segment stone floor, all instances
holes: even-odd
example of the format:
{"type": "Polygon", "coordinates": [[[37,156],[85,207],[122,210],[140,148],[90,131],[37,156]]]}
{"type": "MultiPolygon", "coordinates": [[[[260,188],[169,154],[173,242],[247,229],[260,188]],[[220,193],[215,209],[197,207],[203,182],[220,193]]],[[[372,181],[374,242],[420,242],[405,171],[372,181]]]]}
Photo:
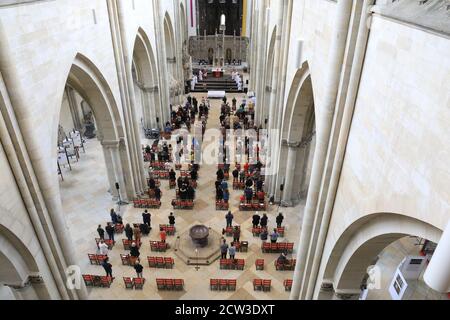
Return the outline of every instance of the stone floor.
{"type": "MultiPolygon", "coordinates": [[[[150,251],[149,240],[158,240],[158,235],[154,228],[148,237],[144,237],[141,252],[141,260],[144,267],[144,276],[147,281],[142,291],[124,289],[123,276],[135,276],[134,268],[121,265],[120,254],[125,252],[121,244],[122,235],[117,237],[117,244],[110,254],[115,280],[110,289],[88,289],[90,299],[214,299],[219,300],[286,299],[290,296],[284,289],[282,281],[293,278],[293,272],[276,271],[273,264],[277,254],[262,254],[260,248],[261,240],[253,237],[251,231],[251,217],[254,212],[239,212],[238,207],[240,191],[231,190],[230,207],[235,217],[235,223],[242,226],[241,241],[249,241],[249,253],[237,253],[236,257],[245,259],[246,265],[244,271],[219,270],[219,260],[209,266],[200,266],[199,270],[182,262],[170,248],[165,254],[154,253],[150,251]],[[166,292],[156,290],[155,278],[182,278],[185,282],[185,292],[166,292]],[[237,290],[233,292],[217,292],[209,290],[209,278],[237,279],[237,290]],[[149,269],[146,256],[169,256],[175,258],[175,266],[173,270],[149,269]],[[266,293],[253,291],[252,281],[254,278],[272,279],[272,291],[266,293]],[[265,271],[256,271],[254,263],[257,258],[265,258],[265,271]]],[[[108,192],[108,184],[102,149],[99,142],[94,139],[87,142],[86,153],[82,153],[79,162],[73,163],[71,172],[67,167],[62,169],[64,181],[59,182],[63,207],[66,213],[71,236],[75,244],[77,260],[83,273],[104,275],[103,267],[90,265],[87,254],[96,252],[95,238],[97,225],[109,221],[109,210],[114,207],[123,215],[125,223],[141,222],[141,211],[130,206],[118,208],[108,192]]],[[[200,171],[194,211],[172,210],[170,203],[175,194],[175,190],[169,190],[168,181],[162,181],[162,207],[158,210],[150,210],[152,217],[152,226],[168,223],[168,216],[171,211],[175,213],[177,231],[182,232],[197,223],[207,225],[219,233],[225,225],[225,211],[215,211],[214,184],[216,165],[202,165],[200,171]]],[[[390,299],[388,288],[394,272],[400,262],[406,255],[417,254],[418,247],[414,245],[415,239],[408,237],[394,243],[383,251],[377,264],[382,270],[382,289],[369,291],[367,299],[390,299]]],[[[295,243],[297,248],[304,203],[294,208],[280,208],[285,216],[286,236],[285,240],[295,243]]],[[[447,295],[442,295],[432,291],[423,281],[410,282],[411,290],[405,295],[405,299],[447,299],[447,295]]],[[[207,129],[218,127],[221,100],[211,100],[211,111],[207,129]]],[[[268,212],[270,227],[274,227],[278,206],[271,206],[268,212]]],[[[168,237],[168,241],[172,248],[176,237],[168,237]]],[[[236,95],[239,102],[243,95],[236,95]]],[[[196,94],[200,100],[203,94],[196,94]]],[[[235,95],[228,95],[230,101],[235,95]]],[[[149,142],[143,138],[143,143],[149,142]]],[[[207,135],[205,141],[209,140],[207,135]]]]}
{"type": "MultiPolygon", "coordinates": [[[[200,266],[199,270],[182,262],[170,248],[165,254],[150,252],[149,240],[158,240],[158,233],[154,228],[149,236],[143,238],[143,246],[141,250],[141,261],[144,268],[144,276],[147,281],[142,291],[126,290],[122,280],[122,276],[135,276],[134,268],[121,265],[120,254],[125,253],[120,240],[126,236],[118,236],[116,245],[110,253],[110,260],[113,266],[113,274],[116,278],[110,289],[89,289],[89,298],[94,299],[233,299],[239,300],[260,299],[288,299],[289,293],[284,291],[283,280],[293,278],[293,272],[285,271],[276,271],[273,263],[278,254],[262,254],[260,249],[261,241],[251,234],[251,217],[254,212],[238,212],[238,205],[241,192],[230,189],[230,207],[235,217],[234,223],[242,226],[241,241],[249,241],[249,253],[237,253],[236,257],[245,259],[245,271],[220,270],[218,261],[209,266],[200,266]],[[155,281],[157,277],[168,278],[182,278],[185,282],[185,292],[171,292],[157,291],[155,281]],[[233,292],[215,292],[209,290],[209,278],[237,279],[237,290],[233,292]],[[149,269],[146,256],[169,256],[175,258],[175,266],[173,270],[149,269]],[[254,292],[252,282],[255,278],[272,279],[272,290],[268,292],[254,292]],[[257,258],[265,258],[265,271],[256,271],[254,263],[257,258]]],[[[86,154],[81,153],[81,157],[78,163],[74,163],[71,171],[63,167],[64,180],[60,184],[63,207],[67,215],[72,237],[75,244],[77,259],[83,273],[104,275],[102,266],[90,266],[87,253],[96,253],[96,245],[94,239],[97,235],[96,229],[98,224],[104,225],[109,219],[109,210],[113,207],[117,208],[108,192],[108,184],[101,147],[97,140],[89,140],[86,146],[86,154]]],[[[219,232],[225,227],[225,211],[216,211],[214,185],[216,165],[202,165],[200,171],[194,211],[172,210],[171,201],[175,196],[175,190],[169,190],[168,181],[162,181],[162,207],[158,210],[150,210],[152,217],[152,226],[168,223],[168,216],[171,211],[175,213],[177,230],[182,232],[195,224],[204,224],[219,232]]],[[[285,218],[286,238],[281,240],[298,243],[303,205],[293,208],[282,208],[285,218]]],[[[129,206],[119,208],[125,222],[140,222],[142,210],[129,206]]],[[[218,128],[221,100],[211,100],[211,110],[207,128],[218,128]]],[[[273,206],[268,209],[269,227],[275,227],[275,217],[277,213],[277,206],[273,206]]],[[[172,248],[176,237],[168,237],[168,241],[172,248]]],[[[236,95],[239,102],[243,95],[236,95]]],[[[198,94],[199,99],[204,95],[198,94]]],[[[229,97],[230,101],[234,95],[229,97]]]]}

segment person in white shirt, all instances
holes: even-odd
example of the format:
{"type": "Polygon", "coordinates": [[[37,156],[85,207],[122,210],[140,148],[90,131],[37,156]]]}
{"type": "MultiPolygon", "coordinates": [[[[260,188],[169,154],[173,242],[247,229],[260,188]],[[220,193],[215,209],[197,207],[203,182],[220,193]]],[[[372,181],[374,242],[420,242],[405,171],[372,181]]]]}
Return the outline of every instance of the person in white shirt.
{"type": "Polygon", "coordinates": [[[101,240],[99,244],[99,254],[104,255],[108,255],[109,249],[107,244],[102,240],[101,240]]]}
{"type": "Polygon", "coordinates": [[[203,79],[203,74],[201,70],[199,70],[199,76],[198,77],[201,82],[203,79]]]}

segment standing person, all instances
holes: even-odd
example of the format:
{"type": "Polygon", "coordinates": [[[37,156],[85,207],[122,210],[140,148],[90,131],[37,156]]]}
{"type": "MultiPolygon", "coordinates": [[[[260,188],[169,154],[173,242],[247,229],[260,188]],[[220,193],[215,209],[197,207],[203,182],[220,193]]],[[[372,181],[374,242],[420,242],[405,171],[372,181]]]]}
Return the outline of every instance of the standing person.
{"type": "Polygon", "coordinates": [[[169,218],[168,216],[170,226],[174,226],[175,224],[175,217],[173,213],[174,212],[170,212],[169,218]]]}
{"type": "Polygon", "coordinates": [[[243,169],[239,174],[240,183],[244,183],[245,179],[245,172],[243,169]]]}
{"type": "Polygon", "coordinates": [[[113,241],[114,242],[115,242],[114,239],[114,234],[115,230],[113,226],[112,226],[110,222],[108,222],[106,227],[105,228],[106,231],[109,237],[109,239],[113,241]]]}
{"type": "Polygon", "coordinates": [[[134,226],[133,232],[133,236],[134,234],[135,241],[137,245],[140,245],[141,241],[141,232],[139,227],[137,225],[135,228],[134,226]]]}
{"type": "Polygon", "coordinates": [[[253,228],[257,228],[259,225],[261,217],[257,214],[259,213],[257,212],[253,215],[252,220],[253,228]]]}
{"type": "Polygon", "coordinates": [[[262,233],[261,231],[260,237],[263,242],[267,241],[268,237],[268,232],[266,228],[263,228],[262,233]]]}
{"type": "Polygon", "coordinates": [[[102,263],[102,265],[106,273],[106,276],[109,277],[113,278],[112,271],[112,266],[109,262],[109,260],[107,257],[102,263]]]}
{"type": "Polygon", "coordinates": [[[217,180],[220,181],[224,179],[224,174],[223,170],[219,168],[217,172],[216,171],[217,180]]]}
{"type": "Polygon", "coordinates": [[[135,258],[139,258],[140,254],[139,248],[138,247],[136,243],[134,242],[133,242],[130,248],[130,256],[135,258]]]}
{"type": "Polygon", "coordinates": [[[103,255],[107,256],[109,251],[109,247],[108,246],[104,241],[105,240],[101,240],[98,246],[99,250],[99,254],[102,255],[103,255]]]}
{"type": "Polygon", "coordinates": [[[236,183],[238,180],[239,175],[239,171],[237,168],[232,171],[233,179],[233,183],[236,183]]]}
{"type": "Polygon", "coordinates": [[[229,195],[230,195],[228,190],[227,189],[223,191],[223,201],[226,203],[230,202],[229,201],[229,195]]]}
{"type": "Polygon", "coordinates": [[[117,214],[113,208],[110,211],[111,220],[112,224],[117,224],[117,214]]]}
{"type": "Polygon", "coordinates": [[[161,191],[159,187],[156,187],[155,190],[155,197],[159,202],[161,198],[161,191]]]}
{"type": "Polygon", "coordinates": [[[147,211],[149,210],[145,210],[143,214],[142,212],[143,222],[143,223],[149,226],[150,228],[151,226],[151,214],[147,211]]]}
{"type": "Polygon", "coordinates": [[[276,218],[277,227],[280,228],[281,228],[283,220],[284,220],[284,217],[281,212],[280,212],[278,216],[276,218]]]}
{"type": "Polygon", "coordinates": [[[133,237],[133,230],[130,225],[131,224],[126,224],[125,229],[125,234],[128,240],[131,241],[132,241],[133,237]]]}
{"type": "Polygon", "coordinates": [[[160,238],[162,243],[165,243],[166,241],[166,235],[167,237],[165,230],[162,228],[160,228],[160,238]]]}
{"type": "Polygon", "coordinates": [[[102,225],[98,225],[97,231],[99,235],[100,239],[104,240],[104,238],[105,230],[100,226],[102,225]]]}
{"type": "Polygon", "coordinates": [[[237,225],[234,229],[233,234],[233,242],[235,243],[239,243],[240,241],[240,229],[237,225]]]}
{"type": "Polygon", "coordinates": [[[231,245],[228,250],[229,250],[229,255],[231,260],[234,260],[235,258],[236,249],[235,246],[234,242],[232,242],[231,245]]]}
{"type": "Polygon", "coordinates": [[[260,221],[260,224],[262,228],[267,228],[268,220],[268,218],[266,214],[263,214],[263,216],[260,221]]]}
{"type": "Polygon", "coordinates": [[[228,244],[227,244],[225,239],[223,239],[223,242],[220,247],[221,253],[221,259],[227,259],[227,255],[228,249],[229,248],[228,244]]]}
{"type": "Polygon", "coordinates": [[[270,235],[271,241],[271,243],[276,243],[279,236],[279,235],[276,229],[274,229],[272,234],[270,235]]]}
{"type": "Polygon", "coordinates": [[[226,225],[227,229],[228,227],[232,227],[232,222],[234,217],[232,213],[230,212],[232,211],[228,211],[227,215],[225,217],[226,221],[226,225]]]}
{"type": "Polygon", "coordinates": [[[143,267],[140,263],[140,259],[138,259],[135,264],[134,267],[135,270],[137,275],[137,278],[143,278],[143,267]]]}

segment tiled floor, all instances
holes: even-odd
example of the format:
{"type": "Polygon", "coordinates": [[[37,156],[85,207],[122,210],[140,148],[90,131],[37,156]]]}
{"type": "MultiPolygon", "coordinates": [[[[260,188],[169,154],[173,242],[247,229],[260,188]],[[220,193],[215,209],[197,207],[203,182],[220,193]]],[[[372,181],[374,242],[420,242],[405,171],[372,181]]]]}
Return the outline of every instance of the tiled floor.
{"type": "MultiPolygon", "coordinates": [[[[238,253],[236,257],[245,259],[246,265],[244,271],[220,270],[218,261],[209,266],[201,266],[199,270],[182,262],[170,248],[166,254],[155,254],[150,251],[149,240],[157,240],[158,236],[154,228],[149,237],[143,238],[143,246],[141,250],[141,260],[144,267],[144,276],[147,281],[142,291],[126,290],[122,280],[123,276],[135,276],[134,268],[121,265],[120,254],[125,252],[122,247],[121,240],[124,236],[117,236],[118,243],[110,254],[115,280],[110,289],[89,289],[89,298],[94,299],[227,299],[240,300],[263,299],[286,299],[290,296],[284,289],[282,281],[293,278],[293,272],[276,271],[273,264],[277,254],[262,254],[260,248],[261,240],[253,237],[251,231],[251,220],[252,212],[241,212],[237,211],[240,192],[231,190],[231,209],[235,217],[235,223],[240,224],[242,229],[241,241],[249,241],[249,253],[238,253]],[[155,281],[156,277],[169,278],[183,278],[185,282],[185,292],[166,292],[157,290],[155,281]],[[175,258],[175,266],[174,270],[149,269],[146,260],[146,256],[169,256],[175,258]],[[209,290],[209,278],[237,279],[237,290],[233,292],[218,292],[209,290]],[[253,278],[263,278],[272,279],[272,292],[254,292],[252,282],[253,278]],[[257,258],[265,258],[265,271],[256,271],[254,263],[257,258]]],[[[87,253],[96,253],[95,237],[97,225],[109,221],[109,210],[113,207],[118,209],[108,192],[108,184],[102,151],[99,141],[89,140],[86,146],[86,153],[81,155],[80,161],[72,165],[72,172],[63,167],[64,180],[60,184],[62,201],[71,231],[71,236],[75,244],[77,259],[83,273],[104,275],[102,266],[93,266],[89,264],[87,253]]],[[[202,165],[194,211],[175,211],[177,230],[183,232],[198,223],[207,225],[220,233],[225,226],[225,211],[215,211],[214,181],[216,169],[215,165],[202,165]]],[[[400,262],[406,255],[417,254],[418,250],[413,238],[405,238],[387,247],[381,254],[377,264],[382,270],[382,289],[369,291],[367,299],[390,299],[388,288],[394,272],[400,262]]],[[[304,203],[294,208],[280,208],[285,216],[286,240],[297,245],[303,213],[304,203]]],[[[168,216],[172,209],[170,203],[175,194],[175,190],[169,190],[168,181],[162,181],[162,206],[160,210],[151,210],[153,226],[168,223],[168,216]]],[[[405,299],[447,299],[447,296],[434,292],[421,280],[409,283],[411,289],[405,294],[405,299]]],[[[119,208],[125,222],[141,222],[141,210],[128,206],[119,208]]],[[[218,119],[221,100],[211,100],[212,107],[207,128],[218,128],[218,119]]],[[[268,208],[269,226],[273,227],[278,208],[275,206],[268,208]]],[[[168,242],[173,246],[176,237],[169,237],[168,242]]],[[[237,96],[238,102],[244,96],[237,96]]],[[[143,143],[149,143],[144,138],[143,143]]],[[[197,94],[200,99],[203,95],[197,94]]]]}
{"type": "MultiPolygon", "coordinates": [[[[144,276],[147,281],[142,291],[130,290],[125,289],[122,279],[123,276],[135,276],[134,268],[121,265],[120,254],[125,252],[121,244],[122,235],[116,238],[117,244],[110,254],[110,260],[113,266],[113,274],[116,278],[110,289],[89,289],[89,298],[94,299],[233,299],[239,300],[250,299],[288,299],[289,293],[284,291],[283,280],[293,278],[293,272],[275,270],[274,261],[278,256],[277,254],[262,254],[260,249],[261,241],[251,234],[251,217],[254,212],[238,212],[238,205],[241,192],[230,189],[230,207],[235,217],[235,223],[242,226],[241,241],[249,241],[249,253],[237,253],[236,257],[245,259],[245,271],[219,270],[219,260],[209,266],[203,266],[197,271],[194,266],[188,266],[178,259],[171,248],[164,254],[155,254],[150,251],[149,240],[157,240],[158,235],[154,228],[148,237],[144,237],[141,252],[141,260],[144,267],[144,276]],[[185,282],[185,292],[171,292],[157,291],[155,281],[156,277],[169,278],[183,278],[185,282]],[[146,261],[146,256],[168,256],[176,258],[174,270],[150,269],[146,261]],[[209,278],[237,279],[237,290],[233,292],[214,292],[209,289],[209,278]],[[272,290],[268,292],[254,292],[252,282],[254,278],[272,279],[272,290]],[[257,258],[265,258],[265,271],[256,271],[254,263],[257,258]]],[[[95,237],[97,225],[109,221],[109,210],[116,205],[111,201],[101,146],[97,140],[89,140],[86,146],[86,154],[82,153],[80,161],[72,165],[72,171],[63,168],[64,180],[60,185],[63,207],[67,215],[72,237],[76,248],[77,260],[83,273],[104,275],[102,266],[90,266],[87,253],[96,253],[95,237]]],[[[169,190],[168,181],[162,181],[162,207],[158,210],[150,210],[152,217],[152,226],[168,223],[168,214],[173,211],[176,217],[176,226],[178,231],[183,231],[198,223],[207,225],[220,233],[225,226],[225,211],[215,211],[214,181],[217,168],[213,165],[201,165],[199,182],[195,204],[195,210],[191,211],[172,210],[171,199],[175,197],[175,190],[169,190]]],[[[285,240],[298,243],[303,205],[294,208],[282,208],[285,218],[284,225],[286,229],[285,240]]],[[[211,100],[211,110],[207,128],[218,128],[221,100],[211,100]]],[[[140,222],[142,210],[129,206],[120,208],[126,223],[140,222]]],[[[269,227],[274,227],[278,206],[269,207],[269,227]]],[[[169,237],[168,242],[173,246],[176,237],[169,237]]],[[[244,96],[237,96],[238,101],[244,96]]]]}

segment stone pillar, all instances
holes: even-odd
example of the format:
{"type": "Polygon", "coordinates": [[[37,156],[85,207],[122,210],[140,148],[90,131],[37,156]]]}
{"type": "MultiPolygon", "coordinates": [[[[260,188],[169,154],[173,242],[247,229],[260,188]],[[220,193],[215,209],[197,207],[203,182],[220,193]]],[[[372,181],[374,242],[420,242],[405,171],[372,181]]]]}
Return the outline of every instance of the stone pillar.
{"type": "Polygon", "coordinates": [[[292,142],[288,142],[288,152],[286,170],[286,177],[283,194],[282,204],[289,207],[293,205],[292,198],[292,194],[296,168],[296,163],[298,147],[298,143],[292,142]]]}
{"type": "MultiPolygon", "coordinates": [[[[69,107],[73,121],[74,125],[74,127],[76,130],[81,132],[82,128],[82,122],[80,118],[79,110],[76,99],[75,95],[75,91],[70,87],[66,86],[65,90],[68,100],[69,107]]],[[[66,128],[69,129],[71,128],[66,128]]]]}
{"type": "Polygon", "coordinates": [[[109,184],[110,188],[110,192],[112,196],[113,201],[117,201],[118,199],[118,193],[116,188],[115,187],[116,178],[114,172],[114,168],[113,161],[112,159],[110,150],[108,146],[102,143],[103,148],[102,149],[103,151],[106,168],[108,179],[109,184]]]}
{"type": "Polygon", "coordinates": [[[115,196],[117,196],[117,190],[114,183],[119,183],[120,188],[119,192],[120,196],[123,201],[127,201],[127,196],[124,177],[120,156],[119,149],[119,141],[105,141],[105,140],[101,143],[104,149],[105,159],[106,164],[107,162],[108,177],[111,187],[111,193],[115,196]]]}
{"type": "Polygon", "coordinates": [[[306,294],[306,286],[303,282],[306,275],[305,272],[314,224],[316,217],[316,213],[327,154],[329,141],[333,122],[340,79],[344,58],[346,43],[352,8],[352,1],[343,0],[339,0],[337,5],[335,23],[327,70],[327,80],[326,91],[324,92],[323,103],[326,112],[321,113],[320,118],[317,122],[323,124],[317,134],[316,148],[314,158],[310,184],[304,215],[297,254],[297,262],[294,275],[294,280],[290,298],[293,299],[303,299],[306,294]]]}
{"type": "Polygon", "coordinates": [[[440,239],[437,247],[426,270],[424,274],[424,280],[428,286],[437,291],[443,293],[450,292],[450,221],[449,221],[440,239]]]}

